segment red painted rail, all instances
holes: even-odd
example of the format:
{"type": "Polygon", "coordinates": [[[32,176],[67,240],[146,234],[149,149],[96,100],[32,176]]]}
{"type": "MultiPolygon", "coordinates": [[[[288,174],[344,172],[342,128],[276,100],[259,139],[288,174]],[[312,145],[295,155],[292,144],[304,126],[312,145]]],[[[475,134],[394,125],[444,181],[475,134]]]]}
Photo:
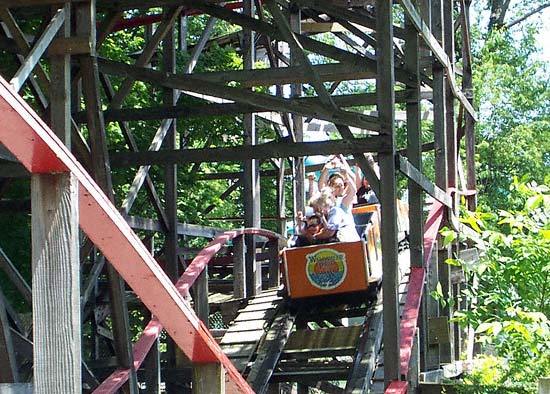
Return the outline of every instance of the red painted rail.
{"type": "Polygon", "coordinates": [[[426,274],[426,269],[432,255],[435,242],[443,217],[444,205],[438,201],[434,201],[426,221],[423,240],[424,254],[424,267],[416,267],[411,269],[408,288],[400,324],[400,374],[406,380],[392,382],[385,391],[385,394],[399,394],[407,392],[407,383],[406,381],[418,319],[423,291],[423,286],[426,274]]]}
{"type": "MultiPolygon", "coordinates": [[[[270,239],[275,239],[279,238],[285,240],[280,235],[270,231],[250,228],[223,232],[215,237],[192,261],[175,285],[182,296],[187,293],[200,274],[215,255],[228,241],[245,234],[250,234],[264,236],[270,239]]],[[[155,317],[147,324],[140,337],[136,342],[133,349],[134,369],[138,369],[163,329],[162,324],[155,317]]],[[[130,369],[121,369],[115,371],[99,386],[94,390],[93,394],[104,394],[115,393],[129,379],[130,373],[130,369]]],[[[238,372],[232,370],[230,373],[238,372]]]]}
{"type": "Polygon", "coordinates": [[[4,79],[0,78],[0,115],[2,122],[0,129],[0,141],[32,173],[72,172],[79,182],[79,213],[80,227],[101,251],[154,315],[179,347],[193,363],[221,363],[227,372],[226,378],[227,382],[226,389],[228,393],[252,393],[253,391],[225,356],[211,335],[117,210],[70,152],[38,116],[9,85],[4,79]]]}

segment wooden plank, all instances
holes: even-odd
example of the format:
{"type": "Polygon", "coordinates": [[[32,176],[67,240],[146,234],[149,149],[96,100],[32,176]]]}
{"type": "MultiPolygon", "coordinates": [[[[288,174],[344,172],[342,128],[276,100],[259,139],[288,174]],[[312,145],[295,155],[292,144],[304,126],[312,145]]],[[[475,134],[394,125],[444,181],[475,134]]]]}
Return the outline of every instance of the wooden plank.
{"type": "Polygon", "coordinates": [[[225,374],[223,367],[220,363],[209,363],[207,364],[199,364],[194,366],[192,383],[193,387],[193,392],[199,393],[226,394],[225,381],[225,374]]]}
{"type": "Polygon", "coordinates": [[[81,388],[81,342],[79,262],[78,191],[79,184],[76,175],[66,173],[58,175],[34,174],[31,178],[32,218],[32,248],[33,292],[34,384],[36,393],[58,393],[79,392],[81,388]],[[59,307],[51,308],[51,304],[59,307]]]}
{"type": "Polygon", "coordinates": [[[346,393],[356,393],[373,392],[371,382],[373,376],[376,369],[376,360],[380,351],[383,337],[382,302],[382,295],[380,292],[372,314],[366,321],[364,327],[364,331],[358,343],[357,350],[352,367],[350,369],[350,373],[346,383],[345,390],[346,393]]]}
{"type": "MultiPolygon", "coordinates": [[[[214,340],[205,329],[201,327],[196,316],[160,269],[139,238],[135,235],[117,210],[70,153],[52,133],[45,124],[18,95],[17,96],[4,80],[0,78],[0,111],[5,121],[4,127],[0,128],[0,140],[31,172],[73,172],[80,183],[80,224],[82,229],[116,266],[147,307],[165,324],[167,331],[194,362],[212,362],[219,359],[227,369],[230,387],[239,392],[251,392],[247,384],[220,351],[214,340]]],[[[214,246],[209,251],[218,252],[214,246]]]]}
{"type": "Polygon", "coordinates": [[[261,339],[265,333],[264,329],[251,330],[243,332],[239,331],[240,332],[227,332],[222,339],[220,343],[222,345],[238,343],[255,343],[261,339]]]}
{"type": "Polygon", "coordinates": [[[381,203],[381,238],[383,277],[383,312],[384,332],[383,336],[385,361],[384,368],[385,386],[399,377],[399,320],[397,287],[398,283],[397,228],[395,161],[395,131],[394,112],[395,101],[393,92],[395,83],[394,68],[392,2],[387,0],[376,0],[377,36],[378,40],[376,50],[378,70],[378,75],[376,89],[378,97],[378,107],[381,130],[381,134],[387,139],[391,147],[390,153],[379,153],[380,181],[380,190],[379,199],[381,203]]]}
{"type": "Polygon", "coordinates": [[[99,59],[103,71],[112,75],[125,76],[130,76],[135,79],[154,83],[158,85],[202,94],[204,91],[208,91],[210,95],[252,105],[260,109],[294,113],[305,116],[349,125],[369,130],[379,130],[378,121],[375,117],[337,109],[328,109],[311,102],[300,102],[300,105],[288,99],[261,93],[248,91],[242,88],[231,87],[198,79],[191,75],[165,73],[151,69],[136,67],[122,63],[103,59],[99,59]]]}
{"type": "Polygon", "coordinates": [[[285,353],[296,351],[312,351],[324,349],[332,349],[336,351],[342,349],[355,349],[359,336],[362,330],[362,326],[345,327],[323,328],[314,330],[303,329],[294,331],[289,338],[284,349],[285,353]]]}
{"type": "Polygon", "coordinates": [[[439,23],[440,20],[435,11],[432,12],[433,17],[432,24],[432,31],[434,31],[434,35],[432,35],[429,28],[419,15],[413,4],[410,0],[399,0],[405,12],[413,23],[423,39],[434,54],[434,55],[447,71],[447,75],[454,94],[460,101],[471,117],[475,120],[476,116],[475,110],[464,94],[458,88],[454,75],[454,70],[451,65],[447,55],[437,40],[441,37],[437,35],[437,31],[434,27],[433,23],[439,23]]]}
{"type": "Polygon", "coordinates": [[[48,46],[64,23],[66,17],[64,8],[60,8],[53,17],[44,31],[28,54],[21,66],[17,71],[10,81],[10,83],[16,91],[20,90],[32,71],[39,61],[42,55],[46,50],[48,46]]]}
{"type": "Polygon", "coordinates": [[[294,323],[295,316],[286,313],[279,316],[275,319],[266,335],[265,340],[257,352],[258,354],[248,374],[247,379],[253,389],[259,393],[265,392],[270,378],[275,368],[281,353],[290,334],[294,323]]]}
{"type": "Polygon", "coordinates": [[[403,156],[399,156],[399,168],[402,173],[406,175],[409,179],[413,181],[425,191],[437,200],[441,202],[446,206],[450,208],[452,207],[452,201],[451,197],[444,192],[441,188],[434,184],[422,173],[416,168],[403,156]]]}
{"type": "Polygon", "coordinates": [[[252,158],[262,160],[285,157],[301,157],[318,154],[327,155],[338,153],[345,154],[375,151],[382,152],[389,150],[387,140],[379,136],[373,136],[365,138],[356,138],[352,140],[340,140],[305,142],[270,142],[257,145],[253,147],[244,145],[236,147],[193,149],[182,149],[170,151],[164,150],[159,152],[145,151],[134,153],[111,152],[111,162],[114,167],[123,167],[145,165],[163,165],[176,163],[203,162],[217,162],[228,161],[232,162],[248,160],[252,158]]]}
{"type": "MultiPolygon", "coordinates": [[[[224,231],[223,229],[219,228],[197,225],[186,223],[177,223],[177,231],[179,235],[185,235],[209,238],[213,238],[224,231]]],[[[162,232],[164,229],[162,222],[152,219],[133,216],[127,216],[126,219],[128,223],[132,228],[140,230],[162,232]]]]}

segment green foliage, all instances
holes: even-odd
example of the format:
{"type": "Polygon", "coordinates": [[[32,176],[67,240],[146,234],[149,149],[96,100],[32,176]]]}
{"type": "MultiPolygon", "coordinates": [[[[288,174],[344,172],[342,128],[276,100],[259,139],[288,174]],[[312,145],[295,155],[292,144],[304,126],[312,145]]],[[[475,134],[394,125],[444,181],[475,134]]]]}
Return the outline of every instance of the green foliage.
{"type": "Polygon", "coordinates": [[[475,101],[479,108],[479,121],[476,127],[479,143],[477,147],[477,170],[480,201],[493,209],[505,207],[509,193],[508,186],[514,177],[529,173],[531,178],[539,183],[549,182],[548,167],[550,163],[550,140],[547,136],[550,125],[550,80],[548,76],[548,65],[534,59],[537,49],[535,39],[536,30],[532,27],[528,27],[519,34],[512,35],[509,31],[494,31],[487,37],[483,47],[478,50],[475,56],[478,60],[474,66],[475,101]]]}
{"type": "MultiPolygon", "coordinates": [[[[464,295],[477,298],[477,304],[470,311],[458,311],[455,316],[458,322],[472,324],[476,328],[477,338],[481,343],[494,349],[495,354],[499,361],[499,368],[491,378],[494,384],[507,385],[516,382],[524,382],[529,390],[534,390],[536,379],[550,374],[550,294],[550,265],[547,260],[550,253],[550,187],[533,182],[527,183],[521,182],[516,178],[509,189],[508,204],[518,208],[496,212],[478,212],[466,219],[481,236],[477,241],[484,245],[484,250],[478,264],[463,267],[470,275],[475,274],[479,280],[478,286],[467,289],[464,295]]],[[[477,370],[470,378],[475,380],[485,375],[482,370],[477,370]]]]}

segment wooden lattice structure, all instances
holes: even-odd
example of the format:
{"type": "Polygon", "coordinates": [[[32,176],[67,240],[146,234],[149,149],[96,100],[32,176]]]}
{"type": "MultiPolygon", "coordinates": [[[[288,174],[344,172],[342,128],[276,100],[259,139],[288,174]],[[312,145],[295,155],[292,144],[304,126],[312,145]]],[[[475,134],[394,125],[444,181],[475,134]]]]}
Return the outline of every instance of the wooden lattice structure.
{"type": "MultiPolygon", "coordinates": [[[[278,232],[285,233],[285,183],[292,182],[294,212],[304,209],[304,155],[351,154],[380,198],[382,219],[384,380],[400,391],[410,377],[409,367],[425,275],[425,251],[431,251],[441,220],[458,228],[456,214],[460,196],[466,194],[470,208],[475,207],[474,147],[471,66],[468,23],[469,2],[443,0],[401,1],[279,0],[224,2],[192,0],[115,0],[109,1],[1,0],[0,5],[0,50],[8,61],[2,69],[2,88],[0,140],[4,146],[0,168],[3,185],[15,177],[32,177],[34,372],[35,392],[61,393],[93,390],[100,383],[88,361],[97,366],[105,360],[81,360],[80,338],[83,325],[90,323],[94,331],[106,330],[105,315],[111,317],[108,337],[115,361],[110,369],[123,375],[122,384],[96,392],[112,392],[123,384],[127,392],[139,393],[138,367],[151,347],[146,361],[148,382],[158,381],[159,352],[155,340],[164,325],[174,342],[168,341],[166,371],[192,362],[195,392],[246,392],[251,390],[219,350],[208,330],[208,282],[205,275],[199,275],[208,261],[197,260],[195,273],[181,275],[181,239],[187,235],[212,239],[221,232],[217,228],[178,222],[178,164],[225,161],[241,163],[241,173],[209,175],[211,179],[230,179],[234,181],[220,199],[242,188],[244,228],[262,228],[260,162],[272,162],[276,181],[278,232]],[[174,119],[189,117],[192,113],[203,117],[232,116],[242,124],[241,144],[191,149],[177,143],[178,130],[174,119]],[[397,176],[400,172],[408,178],[411,270],[416,285],[402,319],[399,315],[397,264],[398,259],[397,176]],[[160,323],[146,350],[132,348],[125,280],[160,323]],[[243,69],[196,73],[193,68],[213,43],[235,46],[243,69]],[[105,40],[115,31],[126,31],[130,37],[144,41],[138,53],[124,54],[133,64],[98,55],[105,40]],[[164,261],[167,278],[180,284],[180,295],[159,269],[131,228],[164,233],[164,261]],[[162,93],[157,107],[133,108],[125,100],[137,81],[162,93]],[[116,209],[111,171],[115,166],[136,168],[135,178],[127,180],[128,194],[116,209]],[[139,151],[133,132],[133,122],[160,121],[148,151],[139,151]],[[139,218],[129,214],[140,188],[145,188],[157,218],[139,218]],[[304,140],[314,122],[332,131],[333,140],[312,142],[304,140]],[[204,29],[191,47],[186,25],[191,18],[205,18],[204,29]],[[99,307],[98,278],[107,270],[110,304],[99,307]],[[428,143],[422,140],[422,110],[430,107],[433,122],[428,143]],[[111,129],[124,136],[125,151],[108,151],[111,129]],[[437,200],[424,238],[424,207],[427,194],[437,200]],[[164,170],[163,197],[148,172],[152,164],[164,170]],[[423,154],[434,153],[434,182],[423,173],[423,154]],[[273,129],[274,140],[260,142],[257,130],[260,121],[273,129]],[[338,86],[351,82],[369,87],[354,94],[339,94],[338,86]],[[235,33],[212,37],[215,21],[224,21],[235,33]],[[374,153],[380,168],[380,180],[369,164],[365,153],[374,153]],[[397,118],[406,130],[406,142],[397,145],[397,118]],[[182,298],[193,283],[194,312],[182,298]],[[461,164],[458,146],[463,137],[466,148],[465,165],[461,164]],[[31,35],[24,28],[38,19],[40,28],[31,35]],[[179,102],[183,96],[197,98],[193,107],[179,102]],[[32,107],[25,105],[16,93],[25,93],[32,107]],[[61,328],[67,341],[51,335],[61,328]],[[53,221],[51,211],[59,212],[62,222],[53,221]],[[186,54],[184,65],[177,61],[179,52],[186,54]],[[88,237],[78,237],[78,224],[88,237]],[[158,302],[170,298],[170,306],[158,302]],[[461,86],[455,74],[460,69],[461,86]],[[259,60],[266,68],[255,68],[259,60]],[[189,328],[185,336],[177,330],[189,328]],[[178,357],[177,346],[186,357],[178,357]]],[[[234,237],[234,253],[241,263],[233,291],[238,299],[260,294],[262,287],[261,266],[256,260],[257,235],[266,236],[271,286],[278,285],[277,257],[278,237],[273,233],[249,230],[229,234],[210,244],[215,249],[234,237]]],[[[0,301],[3,355],[0,359],[0,383],[22,383],[21,352],[29,348],[29,335],[18,322],[17,314],[3,296],[0,301]]],[[[458,337],[435,351],[427,339],[427,320],[431,313],[427,307],[420,317],[420,360],[423,371],[440,364],[439,353],[446,363],[457,359],[458,337]]],[[[5,254],[1,265],[27,302],[31,302],[31,289],[5,254]]],[[[445,292],[452,286],[448,265],[440,264],[439,277],[445,292]]],[[[166,380],[167,393],[179,392],[177,386],[166,380]]],[[[442,262],[450,250],[438,250],[442,262]]],[[[450,317],[448,308],[439,317],[450,317]]]]}

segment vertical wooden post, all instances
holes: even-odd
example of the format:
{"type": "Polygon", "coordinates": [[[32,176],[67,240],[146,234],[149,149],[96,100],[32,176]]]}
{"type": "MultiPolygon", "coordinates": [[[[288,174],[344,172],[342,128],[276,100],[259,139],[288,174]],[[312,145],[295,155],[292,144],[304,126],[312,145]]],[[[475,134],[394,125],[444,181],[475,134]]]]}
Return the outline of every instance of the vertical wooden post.
{"type": "MultiPolygon", "coordinates": [[[[245,227],[261,227],[260,211],[261,209],[260,202],[260,187],[259,164],[258,160],[254,159],[244,162],[244,189],[245,227]]],[[[252,235],[245,236],[247,249],[246,250],[246,269],[247,297],[257,295],[261,290],[261,268],[259,262],[256,261],[256,237],[252,235]]],[[[244,69],[253,69],[255,60],[255,33],[251,30],[245,29],[243,41],[243,62],[244,69]]],[[[257,135],[255,121],[255,115],[251,113],[243,115],[244,136],[245,144],[252,145],[257,145],[257,135]]],[[[255,17],[255,9],[254,0],[245,0],[243,3],[243,13],[248,16],[255,17]]]]}
{"type": "MultiPolygon", "coordinates": [[[[302,157],[293,157],[294,169],[293,173],[294,177],[293,181],[294,203],[294,216],[295,218],[298,210],[304,212],[306,203],[305,200],[305,188],[304,184],[305,178],[305,174],[304,161],[302,157]]],[[[293,3],[290,8],[290,19],[289,23],[293,32],[300,34],[301,32],[301,11],[297,4],[293,3]]],[[[292,119],[294,135],[296,142],[302,142],[304,139],[304,126],[303,117],[293,114],[292,119]]],[[[303,88],[302,84],[297,83],[291,85],[291,97],[301,97],[303,93],[303,88]]],[[[295,66],[298,63],[299,55],[295,54],[291,45],[290,50],[290,59],[291,65],[295,66]]]]}
{"type": "MultiPolygon", "coordinates": [[[[79,59],[81,68],[83,90],[86,107],[87,127],[88,127],[94,179],[113,203],[114,199],[110,165],[107,149],[107,139],[99,89],[99,74],[96,53],[96,0],[89,0],[75,4],[76,26],[77,36],[90,42],[91,54],[81,55],[79,59]]],[[[125,286],[124,282],[112,265],[108,264],[107,269],[109,281],[109,291],[111,303],[112,330],[117,361],[120,366],[131,370],[130,378],[126,386],[131,394],[139,393],[137,378],[133,362],[127,305],[125,295],[125,286]]]]}
{"type": "Polygon", "coordinates": [[[390,151],[379,154],[380,174],[381,228],[383,279],[384,356],[384,379],[386,388],[394,380],[400,379],[400,353],[398,297],[397,214],[396,202],[397,196],[396,189],[395,156],[395,129],[394,118],[395,92],[392,6],[392,0],[376,0],[377,18],[377,83],[376,87],[378,108],[380,123],[380,134],[387,140],[390,151]]]}
{"type": "Polygon", "coordinates": [[[238,236],[233,239],[233,294],[234,298],[238,299],[245,298],[246,294],[245,265],[245,245],[243,236],[238,236]]]}
{"type": "MultiPolygon", "coordinates": [[[[50,115],[52,131],[69,147],[71,146],[71,98],[68,93],[70,90],[70,55],[67,53],[53,55],[50,60],[50,65],[51,69],[50,73],[51,77],[50,92],[50,115]]],[[[70,38],[71,22],[70,2],[64,5],[65,21],[58,34],[59,38],[70,38]]]]}
{"type": "Polygon", "coordinates": [[[194,301],[195,311],[200,320],[208,327],[209,308],[208,299],[208,279],[207,268],[206,266],[197,279],[193,286],[195,298],[194,301]]]}
{"type": "Polygon", "coordinates": [[[268,241],[269,266],[269,277],[268,286],[269,288],[278,287],[280,284],[280,275],[279,252],[279,243],[278,239],[268,241]]]}
{"type": "MultiPolygon", "coordinates": [[[[463,70],[462,89],[469,102],[473,105],[471,52],[470,47],[470,37],[469,33],[470,29],[469,18],[470,0],[465,0],[462,2],[461,23],[462,37],[463,41],[462,48],[463,70]]],[[[476,190],[475,154],[475,145],[474,120],[468,112],[465,112],[464,127],[465,138],[466,156],[467,189],[471,190],[476,190]]],[[[477,195],[467,196],[468,206],[468,210],[475,211],[477,206],[477,195]]]]}
{"type": "MultiPolygon", "coordinates": [[[[449,246],[438,250],[438,270],[439,282],[445,299],[448,300],[452,299],[451,272],[451,266],[446,261],[450,255],[449,246]]],[[[448,323],[449,335],[448,341],[439,344],[440,354],[440,361],[443,363],[450,363],[454,361],[454,333],[453,326],[451,322],[452,313],[453,310],[447,301],[446,306],[439,305],[440,311],[440,316],[447,318],[448,323]]]]}
{"type": "Polygon", "coordinates": [[[439,368],[440,363],[439,354],[439,345],[430,343],[428,334],[429,324],[429,319],[434,318],[439,316],[438,302],[430,295],[432,291],[435,291],[438,281],[437,246],[435,243],[427,268],[427,275],[422,303],[422,318],[419,325],[422,332],[420,337],[421,355],[421,370],[425,371],[439,368]]]}
{"type": "Polygon", "coordinates": [[[277,220],[277,231],[284,236],[286,236],[286,210],[285,187],[285,159],[281,158],[279,161],[279,165],[277,179],[277,220]]]}
{"type": "Polygon", "coordinates": [[[198,364],[194,367],[193,372],[192,390],[193,394],[225,394],[225,373],[221,364],[217,363],[211,363],[207,364],[198,364]]]}
{"type": "MultiPolygon", "coordinates": [[[[407,155],[409,162],[413,165],[420,171],[422,171],[422,145],[421,130],[420,81],[419,76],[420,72],[419,63],[419,35],[409,19],[405,16],[405,32],[406,36],[405,51],[405,59],[406,65],[409,70],[413,71],[415,80],[407,87],[408,97],[406,106],[407,116],[407,155]]],[[[423,263],[423,194],[421,188],[415,181],[408,179],[409,226],[410,256],[410,263],[411,267],[422,267],[423,263]]]]}
{"type": "Polygon", "coordinates": [[[31,178],[32,230],[33,315],[34,361],[34,392],[38,394],[72,393],[81,392],[81,345],[79,252],[78,185],[75,177],[69,173],[62,174],[34,174],[31,178]]]}
{"type": "MultiPolygon", "coordinates": [[[[164,190],[165,198],[165,211],[168,225],[165,234],[165,251],[166,273],[174,284],[179,278],[177,248],[178,248],[177,219],[177,164],[164,166],[164,178],[165,186],[164,190]]],[[[163,71],[171,73],[175,72],[175,41],[174,30],[172,26],[167,32],[163,40],[163,71]]],[[[167,342],[167,353],[166,355],[168,368],[176,368],[180,358],[176,354],[180,352],[172,339],[168,337],[167,342]]],[[[172,120],[167,127],[166,134],[163,143],[163,148],[170,150],[176,149],[176,121],[172,120]]],[[[172,89],[166,88],[163,92],[163,104],[168,107],[174,106],[177,101],[177,97],[178,93],[172,89]]],[[[178,392],[178,387],[170,381],[166,381],[166,389],[168,394],[173,394],[178,392]]]]}
{"type": "MultiPolygon", "coordinates": [[[[454,107],[455,99],[449,80],[451,76],[447,76],[445,80],[445,111],[447,156],[448,174],[447,178],[449,187],[453,187],[457,186],[457,161],[458,157],[457,136],[456,132],[454,107]]],[[[453,0],[442,0],[443,4],[443,26],[444,46],[445,52],[449,59],[452,68],[447,73],[454,73],[454,39],[453,0]]],[[[455,198],[455,213],[458,209],[458,198],[455,198]]]]}
{"type": "MultiPolygon", "coordinates": [[[[432,67],[433,73],[433,93],[434,135],[435,157],[435,176],[437,186],[446,191],[448,186],[447,155],[447,150],[445,104],[445,87],[444,72],[441,64],[434,58],[432,67]]],[[[432,0],[432,22],[431,27],[433,35],[443,47],[443,0],[432,0]]]]}

